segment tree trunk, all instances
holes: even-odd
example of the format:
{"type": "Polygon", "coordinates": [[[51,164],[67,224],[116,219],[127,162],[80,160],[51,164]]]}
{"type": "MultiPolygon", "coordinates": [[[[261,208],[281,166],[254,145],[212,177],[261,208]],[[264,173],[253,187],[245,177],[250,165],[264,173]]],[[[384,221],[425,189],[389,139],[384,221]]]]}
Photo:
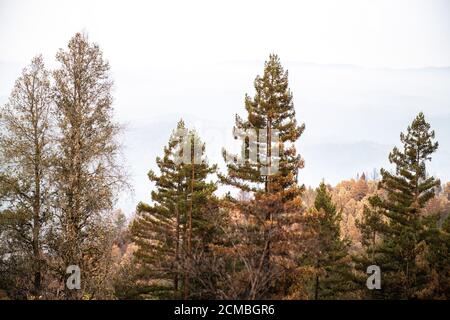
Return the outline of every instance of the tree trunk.
{"type": "Polygon", "coordinates": [[[176,269],[174,279],[174,289],[176,293],[178,293],[179,285],[179,272],[178,274],[179,266],[179,251],[180,231],[180,220],[178,207],[178,203],[177,202],[175,207],[176,213],[176,243],[175,262],[175,267],[176,269]]]}
{"type": "MultiPolygon", "coordinates": [[[[190,259],[192,252],[192,225],[193,203],[194,190],[195,170],[195,163],[194,165],[195,158],[195,154],[193,154],[192,157],[191,166],[192,170],[191,183],[191,192],[190,207],[189,212],[188,233],[188,259],[190,259]]],[[[189,276],[190,275],[186,274],[186,278],[184,290],[184,298],[188,300],[189,294],[189,293],[190,287],[189,289],[190,281],[189,276]]]]}
{"type": "MultiPolygon", "coordinates": [[[[41,177],[40,173],[41,165],[41,150],[40,150],[38,126],[39,118],[38,110],[36,109],[34,98],[31,106],[33,122],[34,150],[34,184],[33,207],[33,217],[32,240],[32,245],[34,264],[34,294],[39,297],[41,290],[41,280],[42,276],[41,265],[41,256],[39,239],[41,230],[41,223],[40,219],[41,205],[40,201],[41,195],[41,177]]],[[[33,94],[34,92],[34,84],[33,86],[33,94]]]]}
{"type": "MultiPolygon", "coordinates": [[[[266,136],[266,152],[267,160],[266,158],[267,171],[265,190],[268,195],[271,191],[270,179],[271,157],[271,120],[270,117],[267,121],[266,136]]],[[[267,240],[267,254],[265,255],[264,264],[265,269],[268,270],[270,266],[271,246],[271,239],[270,241],[272,224],[271,223],[269,228],[265,226],[265,236],[267,240]]],[[[272,214],[269,210],[266,214],[265,218],[266,222],[272,221],[272,214]]]]}

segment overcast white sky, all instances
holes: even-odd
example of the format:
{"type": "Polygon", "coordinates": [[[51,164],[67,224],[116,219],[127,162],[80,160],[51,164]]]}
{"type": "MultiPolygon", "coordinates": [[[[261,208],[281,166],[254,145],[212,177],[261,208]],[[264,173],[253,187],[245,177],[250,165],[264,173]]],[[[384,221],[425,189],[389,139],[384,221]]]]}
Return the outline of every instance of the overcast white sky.
{"type": "Polygon", "coordinates": [[[0,0],[0,104],[5,102],[20,71],[37,53],[42,53],[49,67],[55,67],[55,54],[76,32],[83,31],[100,46],[111,65],[115,86],[115,107],[117,120],[127,124],[125,153],[136,190],[136,197],[123,205],[127,211],[132,210],[138,200],[148,199],[150,187],[145,173],[154,166],[154,159],[161,151],[178,119],[183,117],[203,134],[211,160],[220,164],[220,148],[227,143],[235,113],[243,114],[243,99],[246,92],[251,94],[254,77],[262,72],[263,63],[270,53],[276,52],[289,72],[298,118],[308,127],[298,146],[307,162],[300,179],[307,184],[315,185],[324,177],[333,183],[356,175],[356,171],[367,170],[386,165],[387,153],[398,141],[399,132],[404,129],[418,111],[423,110],[437,132],[441,147],[433,162],[432,171],[446,181],[450,179],[450,0],[374,0],[245,1],[241,0],[215,1],[98,1],[94,0],[48,1],[0,0]]]}
{"type": "Polygon", "coordinates": [[[316,1],[243,1],[239,0],[223,1],[97,1],[87,0],[65,1],[46,1],[0,0],[0,45],[1,59],[5,61],[28,61],[38,51],[50,57],[76,32],[85,29],[95,41],[99,42],[113,64],[118,67],[136,64],[143,66],[185,65],[187,61],[198,62],[232,60],[259,60],[271,52],[276,52],[286,60],[322,63],[354,64],[365,66],[403,67],[450,66],[450,2],[445,0],[390,0],[374,1],[368,0],[316,1]]]}
{"type": "Polygon", "coordinates": [[[185,60],[197,61],[246,60],[260,59],[274,50],[286,60],[298,60],[308,62],[350,64],[369,66],[409,67],[414,66],[450,66],[450,2],[445,0],[402,0],[284,1],[207,1],[95,1],[90,0],[64,1],[44,1],[0,0],[0,44],[1,60],[27,62],[37,51],[52,57],[56,49],[62,46],[73,33],[85,29],[104,49],[116,67],[132,64],[144,65],[185,64],[185,60]]]}

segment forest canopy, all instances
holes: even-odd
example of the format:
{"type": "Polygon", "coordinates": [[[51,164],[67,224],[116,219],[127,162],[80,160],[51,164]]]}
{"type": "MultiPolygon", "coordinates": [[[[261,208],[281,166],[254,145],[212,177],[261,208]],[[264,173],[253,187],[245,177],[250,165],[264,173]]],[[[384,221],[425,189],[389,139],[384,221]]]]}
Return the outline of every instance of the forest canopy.
{"type": "Polygon", "coordinates": [[[137,203],[135,213],[128,218],[117,205],[118,196],[133,189],[121,155],[120,135],[123,129],[113,116],[113,82],[109,64],[98,44],[91,42],[86,34],[76,33],[67,46],[56,53],[56,69],[48,69],[41,55],[36,56],[17,79],[7,103],[0,108],[0,298],[9,299],[381,299],[448,299],[450,294],[450,183],[430,175],[427,169],[439,147],[435,132],[421,111],[400,134],[396,145],[386,157],[392,166],[372,173],[362,172],[333,186],[325,178],[316,188],[305,186],[300,173],[309,167],[298,149],[307,126],[303,123],[302,106],[294,105],[294,94],[289,87],[289,74],[276,54],[271,54],[254,80],[252,95],[246,93],[241,115],[234,115],[235,122],[230,131],[243,146],[236,155],[223,145],[224,169],[208,160],[208,146],[198,131],[181,119],[174,120],[172,133],[155,161],[157,170],[149,170],[149,197],[137,203]],[[224,186],[234,191],[220,194],[217,189],[224,186]]]}

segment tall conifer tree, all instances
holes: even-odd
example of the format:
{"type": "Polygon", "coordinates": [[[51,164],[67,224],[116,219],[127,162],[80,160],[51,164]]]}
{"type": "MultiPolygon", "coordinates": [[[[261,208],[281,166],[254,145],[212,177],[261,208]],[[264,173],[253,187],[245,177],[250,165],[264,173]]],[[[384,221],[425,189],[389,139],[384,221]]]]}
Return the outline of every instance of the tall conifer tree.
{"type": "Polygon", "coordinates": [[[426,121],[423,113],[420,113],[408,127],[406,133],[401,133],[400,139],[403,144],[401,149],[395,147],[389,156],[390,162],[395,165],[395,174],[382,168],[381,173],[382,178],[379,185],[384,195],[375,196],[370,199],[371,208],[376,211],[371,216],[381,215],[370,225],[366,223],[365,227],[370,227],[371,233],[378,232],[381,237],[380,243],[371,248],[364,266],[361,271],[365,272],[365,268],[370,264],[378,265],[381,269],[382,278],[381,287],[381,292],[374,292],[372,296],[380,296],[384,298],[405,299],[417,298],[419,293],[427,283],[429,276],[422,267],[419,258],[422,254],[426,241],[424,224],[423,209],[428,201],[435,196],[435,190],[440,184],[439,180],[428,176],[426,170],[426,162],[431,160],[431,155],[438,149],[438,143],[434,141],[435,134],[426,121]]]}
{"type": "MultiPolygon", "coordinates": [[[[297,185],[297,171],[303,167],[303,162],[294,145],[305,129],[304,123],[298,127],[293,101],[293,97],[288,85],[288,72],[284,70],[277,55],[271,54],[265,64],[263,77],[257,76],[254,82],[255,92],[255,97],[245,96],[245,108],[247,112],[247,119],[243,119],[237,115],[233,131],[237,136],[242,130],[252,129],[257,131],[258,137],[254,143],[257,148],[257,163],[245,159],[244,163],[227,162],[228,176],[220,176],[224,182],[246,191],[251,191],[259,193],[274,193],[281,192],[284,200],[292,200],[301,193],[297,185]],[[270,154],[275,142],[271,140],[273,131],[278,132],[279,144],[279,154],[270,154]],[[278,161],[279,167],[276,173],[267,172],[273,161],[278,161]],[[264,135],[264,139],[259,138],[264,135]]],[[[248,154],[252,141],[246,139],[246,156],[248,154]]]]}
{"type": "MultiPolygon", "coordinates": [[[[190,294],[189,287],[190,280],[184,269],[189,262],[192,249],[201,241],[210,219],[203,210],[211,199],[216,188],[215,184],[207,181],[207,177],[215,172],[216,166],[210,166],[204,156],[205,146],[194,131],[185,131],[188,139],[178,136],[175,131],[168,144],[164,149],[164,157],[158,157],[156,161],[160,172],[159,175],[151,170],[148,175],[150,180],[156,184],[156,190],[152,191],[152,205],[141,203],[137,207],[138,215],[131,227],[133,239],[139,247],[136,253],[137,262],[141,265],[141,280],[147,284],[141,291],[153,297],[170,298],[188,298],[190,294]],[[183,148],[185,143],[189,143],[191,150],[191,159],[188,164],[178,160],[183,157],[183,148]],[[199,150],[201,154],[195,154],[195,149],[199,150]]],[[[177,126],[177,132],[186,130],[184,122],[180,121],[177,126]]]]}
{"type": "MultiPolygon", "coordinates": [[[[303,187],[299,187],[297,183],[298,172],[303,166],[303,160],[297,152],[294,144],[304,131],[305,126],[297,124],[296,115],[293,102],[293,97],[288,85],[288,72],[284,70],[277,55],[272,54],[266,62],[262,76],[257,76],[254,82],[255,94],[253,98],[247,95],[245,99],[246,119],[236,116],[235,124],[233,131],[236,137],[240,137],[244,144],[242,161],[235,161],[237,155],[231,155],[224,149],[224,156],[226,160],[233,159],[227,163],[228,175],[219,175],[222,182],[238,188],[243,191],[252,193],[253,197],[251,201],[236,203],[236,209],[242,214],[249,217],[248,222],[241,230],[246,230],[247,235],[243,235],[239,246],[248,248],[245,254],[241,252],[241,260],[252,261],[250,269],[254,270],[253,275],[260,275],[260,279],[253,280],[249,285],[250,298],[261,297],[254,289],[257,282],[260,287],[271,288],[275,291],[286,290],[275,282],[280,277],[276,276],[281,269],[286,268],[285,258],[280,258],[283,254],[287,254],[288,248],[285,235],[287,229],[294,216],[287,213],[299,213],[301,205],[300,197],[303,187]],[[247,134],[253,130],[257,137],[247,134]],[[256,161],[250,157],[256,152],[256,161]],[[274,140],[275,133],[278,134],[278,141],[274,140]],[[272,260],[277,262],[278,266],[272,265],[272,260]],[[279,263],[285,265],[280,269],[279,263]],[[273,169],[276,163],[278,168],[273,169]],[[247,258],[242,256],[248,254],[247,258]]],[[[283,286],[289,286],[286,282],[283,286]]]]}

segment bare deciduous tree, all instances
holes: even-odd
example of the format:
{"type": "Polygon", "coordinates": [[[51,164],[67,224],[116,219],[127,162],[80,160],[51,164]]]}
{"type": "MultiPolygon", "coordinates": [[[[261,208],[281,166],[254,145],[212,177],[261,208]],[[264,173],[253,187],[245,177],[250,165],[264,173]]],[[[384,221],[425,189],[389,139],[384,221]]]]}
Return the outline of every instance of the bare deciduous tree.
{"type": "MultiPolygon", "coordinates": [[[[113,120],[111,91],[112,83],[109,76],[109,65],[104,59],[98,45],[90,43],[85,35],[78,33],[70,40],[67,51],[61,50],[56,55],[61,67],[54,72],[55,86],[55,100],[57,108],[57,121],[59,132],[58,146],[59,151],[56,176],[58,191],[58,202],[56,206],[57,224],[55,243],[59,258],[61,277],[64,277],[65,268],[69,265],[79,265],[86,280],[94,276],[97,266],[93,258],[98,253],[97,246],[98,242],[97,235],[102,228],[103,215],[112,209],[118,192],[125,184],[125,174],[119,162],[120,148],[117,138],[120,128],[113,120]]],[[[73,298],[76,293],[66,291],[67,295],[73,298]]]]}
{"type": "Polygon", "coordinates": [[[0,111],[1,122],[0,141],[0,197],[2,201],[1,208],[4,212],[0,217],[6,236],[9,256],[6,263],[15,265],[23,270],[22,279],[29,279],[32,284],[28,291],[29,283],[23,283],[22,294],[40,296],[44,271],[44,237],[50,220],[51,184],[51,171],[54,147],[51,129],[51,111],[52,107],[49,75],[44,66],[42,56],[37,56],[32,61],[30,66],[24,69],[22,75],[16,82],[8,102],[0,111]]]}

